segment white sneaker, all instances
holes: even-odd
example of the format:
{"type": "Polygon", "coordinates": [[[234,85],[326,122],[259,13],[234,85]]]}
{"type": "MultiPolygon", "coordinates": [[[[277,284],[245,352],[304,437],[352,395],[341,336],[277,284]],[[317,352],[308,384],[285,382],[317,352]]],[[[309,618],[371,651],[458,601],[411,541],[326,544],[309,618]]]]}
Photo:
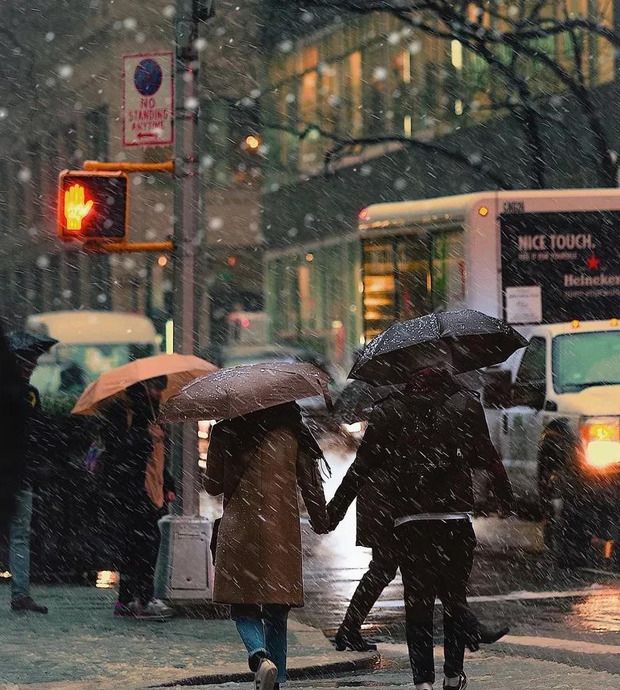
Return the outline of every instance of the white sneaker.
{"type": "Polygon", "coordinates": [[[254,686],[255,690],[273,690],[277,675],[277,667],[270,659],[263,659],[258,668],[255,675],[254,686]]]}
{"type": "Polygon", "coordinates": [[[171,619],[175,611],[160,600],[153,598],[148,604],[144,605],[137,604],[135,610],[135,618],[139,620],[148,620],[165,621],[171,619]]]}

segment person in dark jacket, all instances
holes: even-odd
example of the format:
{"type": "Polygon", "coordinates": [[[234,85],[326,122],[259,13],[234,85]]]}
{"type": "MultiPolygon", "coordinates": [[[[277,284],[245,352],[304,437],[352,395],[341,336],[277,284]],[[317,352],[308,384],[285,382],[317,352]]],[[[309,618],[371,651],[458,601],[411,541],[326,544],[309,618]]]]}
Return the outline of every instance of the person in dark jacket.
{"type": "Polygon", "coordinates": [[[335,637],[337,651],[342,651],[348,648],[354,651],[375,651],[377,646],[365,640],[361,634],[361,626],[382,592],[395,577],[398,569],[398,556],[395,543],[392,513],[391,478],[389,468],[382,466],[371,475],[357,497],[356,514],[356,545],[372,549],[372,556],[368,569],[361,579],[352,597],[347,611],[335,637]]]}
{"type": "Polygon", "coordinates": [[[175,499],[173,482],[165,467],[165,442],[163,429],[156,423],[162,393],[168,383],[166,377],[159,377],[134,385],[127,389],[125,398],[113,402],[103,413],[101,436],[104,450],[99,471],[104,525],[110,525],[113,545],[112,558],[120,573],[119,595],[114,611],[115,617],[130,617],[142,620],[166,620],[172,617],[173,610],[154,597],[154,576],[160,541],[158,521],[165,512],[165,504],[175,499]]]}
{"type": "Polygon", "coordinates": [[[24,459],[26,439],[26,411],[22,403],[26,396],[23,382],[19,374],[16,358],[10,349],[1,326],[0,327],[0,436],[2,440],[0,447],[0,531],[7,529],[14,511],[16,495],[21,485],[24,468],[24,459]]]}
{"type": "Polygon", "coordinates": [[[407,639],[415,686],[419,690],[432,690],[435,679],[433,655],[433,608],[437,595],[444,605],[444,687],[462,690],[468,685],[463,669],[465,644],[475,649],[479,643],[495,641],[508,630],[491,631],[479,623],[467,605],[466,590],[471,571],[476,540],[471,522],[474,501],[472,471],[480,468],[488,473],[503,514],[510,514],[513,501],[512,491],[503,465],[491,442],[482,407],[475,393],[461,387],[445,368],[438,366],[415,375],[404,392],[395,394],[375,408],[356,458],[328,507],[332,529],[342,519],[349,505],[370,477],[383,468],[390,472],[392,499],[389,510],[404,587],[407,639]]]}
{"type": "Polygon", "coordinates": [[[47,455],[46,438],[49,431],[49,423],[42,411],[39,391],[29,383],[36,366],[40,353],[16,350],[15,354],[18,373],[22,383],[22,388],[20,405],[25,422],[25,442],[23,446],[23,475],[16,495],[14,512],[10,523],[9,536],[9,568],[12,576],[11,585],[11,611],[48,614],[48,608],[38,603],[32,598],[30,590],[31,535],[34,487],[44,474],[47,455]]]}

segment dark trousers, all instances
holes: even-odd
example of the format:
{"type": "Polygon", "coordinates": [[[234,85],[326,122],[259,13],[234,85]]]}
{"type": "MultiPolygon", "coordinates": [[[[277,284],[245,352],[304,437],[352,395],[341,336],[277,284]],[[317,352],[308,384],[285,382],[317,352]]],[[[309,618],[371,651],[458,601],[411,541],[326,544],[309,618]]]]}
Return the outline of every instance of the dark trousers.
{"type": "Polygon", "coordinates": [[[121,521],[124,528],[124,534],[120,535],[120,540],[118,546],[118,565],[120,572],[119,600],[122,604],[127,605],[137,598],[142,604],[148,603],[153,597],[155,568],[159,550],[160,534],[158,522],[161,513],[150,505],[143,504],[123,517],[121,521]]]}
{"type": "Polygon", "coordinates": [[[465,647],[462,637],[463,628],[473,619],[466,600],[466,590],[473,563],[473,557],[476,541],[472,525],[468,520],[436,521],[407,522],[395,529],[400,551],[399,563],[404,586],[407,644],[415,684],[435,682],[433,650],[433,617],[435,598],[440,598],[444,608],[444,651],[445,655],[444,672],[447,677],[455,677],[462,673],[465,647]]]}
{"type": "Polygon", "coordinates": [[[395,578],[398,567],[398,557],[393,544],[372,548],[372,558],[367,571],[361,579],[354,593],[342,623],[342,627],[351,630],[359,630],[361,626],[384,589],[395,578]]]}

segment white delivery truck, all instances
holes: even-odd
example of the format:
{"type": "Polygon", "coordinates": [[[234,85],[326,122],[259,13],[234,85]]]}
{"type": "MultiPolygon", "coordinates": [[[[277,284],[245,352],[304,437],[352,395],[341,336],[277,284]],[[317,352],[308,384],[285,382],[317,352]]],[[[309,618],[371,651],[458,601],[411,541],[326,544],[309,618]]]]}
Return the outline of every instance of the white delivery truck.
{"type": "Polygon", "coordinates": [[[439,309],[473,308],[508,321],[529,338],[529,346],[515,355],[503,368],[486,372],[482,393],[493,437],[506,466],[520,502],[534,504],[544,516],[545,536],[559,563],[579,565],[593,536],[616,539],[620,519],[620,189],[487,192],[422,201],[381,204],[368,207],[360,213],[359,229],[362,290],[359,307],[364,315],[362,337],[369,338],[392,323],[439,309]]]}

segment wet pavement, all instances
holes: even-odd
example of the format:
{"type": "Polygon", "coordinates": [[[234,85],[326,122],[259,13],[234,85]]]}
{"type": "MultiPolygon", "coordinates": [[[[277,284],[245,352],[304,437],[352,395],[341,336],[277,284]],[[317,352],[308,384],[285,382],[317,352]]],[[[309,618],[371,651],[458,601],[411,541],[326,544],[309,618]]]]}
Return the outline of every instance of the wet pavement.
{"type": "MultiPolygon", "coordinates": [[[[543,548],[540,524],[513,519],[505,520],[491,517],[476,519],[474,524],[479,544],[470,586],[470,604],[479,617],[489,623],[507,621],[512,629],[504,643],[493,646],[493,652],[563,662],[589,669],[620,673],[620,575],[606,570],[605,562],[593,559],[592,568],[573,572],[557,569],[543,548]]],[[[336,531],[327,536],[316,536],[306,525],[306,606],[302,613],[303,620],[322,628],[328,636],[333,636],[344,614],[350,598],[369,561],[370,550],[355,547],[355,518],[353,507],[336,531]]],[[[386,589],[366,622],[364,633],[394,649],[405,644],[404,613],[400,575],[386,589]]],[[[326,495],[332,495],[353,458],[351,454],[332,452],[328,458],[334,475],[326,484],[326,495]]],[[[440,631],[440,606],[436,620],[440,631]]]]}

